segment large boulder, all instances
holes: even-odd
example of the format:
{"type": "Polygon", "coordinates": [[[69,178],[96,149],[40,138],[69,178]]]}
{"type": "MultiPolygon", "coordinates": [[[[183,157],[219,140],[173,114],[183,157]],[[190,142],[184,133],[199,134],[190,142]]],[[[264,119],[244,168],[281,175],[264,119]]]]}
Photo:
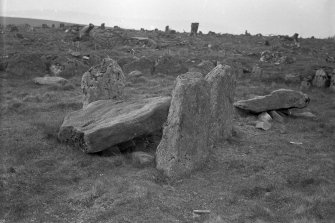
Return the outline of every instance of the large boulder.
{"type": "Polygon", "coordinates": [[[123,93],[125,85],[125,77],[122,70],[115,60],[109,58],[105,58],[100,64],[91,68],[86,72],[84,74],[82,78],[81,85],[82,90],[84,95],[83,103],[83,107],[86,107],[90,103],[98,100],[119,99],[123,98],[123,93]]]}
{"type": "Polygon", "coordinates": [[[234,106],[233,108],[234,95],[236,84],[236,77],[232,70],[230,66],[219,65],[209,72],[205,78],[209,84],[210,88],[210,113],[211,113],[209,141],[210,147],[212,147],[221,140],[229,138],[232,134],[233,120],[234,106]]]}
{"type": "Polygon", "coordinates": [[[167,123],[163,130],[163,134],[162,139],[157,149],[156,156],[157,169],[162,170],[167,177],[178,178],[200,167],[207,159],[209,152],[207,142],[210,117],[210,102],[209,87],[207,81],[203,78],[201,73],[192,72],[188,72],[177,77],[174,89],[172,93],[172,98],[168,116],[167,123]]]}
{"type": "Polygon", "coordinates": [[[58,86],[62,86],[68,83],[68,80],[65,79],[61,77],[57,77],[53,76],[54,77],[45,76],[47,77],[37,77],[33,79],[33,82],[37,84],[43,85],[58,86]]]}
{"type": "Polygon", "coordinates": [[[102,151],[120,143],[128,141],[136,137],[152,133],[162,128],[163,124],[166,120],[168,113],[171,97],[156,97],[154,98],[141,99],[139,100],[125,101],[101,100],[91,103],[84,109],[70,113],[64,119],[63,123],[60,128],[58,135],[59,140],[70,144],[82,150],[87,153],[92,153],[102,151]]]}
{"type": "Polygon", "coordinates": [[[287,89],[280,89],[272,92],[268,95],[262,96],[258,96],[254,98],[246,100],[242,100],[234,103],[234,106],[241,109],[256,113],[260,113],[265,111],[282,109],[295,108],[303,108],[307,106],[310,102],[310,98],[305,94],[300,91],[298,91],[287,89]]]}

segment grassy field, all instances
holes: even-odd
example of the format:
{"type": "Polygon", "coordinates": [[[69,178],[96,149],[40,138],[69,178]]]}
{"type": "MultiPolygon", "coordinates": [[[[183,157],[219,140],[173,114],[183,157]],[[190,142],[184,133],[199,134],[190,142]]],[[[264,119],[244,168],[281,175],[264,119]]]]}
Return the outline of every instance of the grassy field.
{"type": "MultiPolygon", "coordinates": [[[[279,88],[299,89],[299,80],[311,74],[319,67],[335,68],[335,64],[325,62],[326,55],[335,55],[334,40],[302,39],[300,48],[293,47],[276,37],[270,37],[221,35],[213,36],[206,35],[191,37],[184,33],[170,34],[130,30],[96,31],[93,37],[82,43],[79,50],[72,43],[70,34],[57,29],[37,29],[33,32],[19,30],[24,38],[17,38],[16,33],[5,32],[1,41],[9,64],[7,70],[0,73],[1,80],[0,175],[0,222],[217,222],[234,223],[255,222],[259,223],[270,222],[312,223],[335,222],[335,94],[326,89],[312,89],[306,93],[311,97],[311,104],[304,110],[313,112],[318,118],[313,119],[286,117],[284,123],[274,123],[270,131],[262,131],[254,128],[256,117],[236,111],[234,119],[234,133],[231,139],[217,147],[204,167],[186,178],[171,182],[153,167],[140,168],[132,162],[130,154],[126,153],[111,155],[104,153],[89,155],[57,141],[57,133],[66,113],[82,108],[80,82],[83,72],[107,55],[121,62],[134,56],[129,53],[129,49],[134,49],[136,57],[158,58],[163,55],[177,58],[190,68],[197,67],[189,61],[213,60],[232,65],[239,72],[235,100],[244,99],[268,93],[279,88]],[[36,86],[32,81],[33,77],[45,75],[48,71],[44,57],[54,57],[58,63],[74,63],[60,75],[70,80],[67,87],[36,86]],[[260,53],[264,50],[278,51],[295,59],[294,63],[277,65],[259,62],[260,53]],[[125,44],[124,40],[133,36],[147,36],[157,42],[159,47],[125,44]],[[90,54],[89,62],[69,56],[69,49],[78,50],[84,55],[90,54]],[[194,219],[192,212],[197,209],[211,210],[210,215],[194,219]],[[261,77],[248,72],[257,64],[264,70],[261,77]],[[285,79],[285,74],[295,74],[298,80],[285,79]],[[270,46],[263,45],[265,40],[270,41],[270,46]],[[300,141],[301,145],[289,143],[300,141]]],[[[145,97],[160,95],[170,95],[177,74],[145,74],[138,78],[128,78],[126,86],[126,98],[145,97]]],[[[158,137],[147,150],[154,155],[158,137]]]]}

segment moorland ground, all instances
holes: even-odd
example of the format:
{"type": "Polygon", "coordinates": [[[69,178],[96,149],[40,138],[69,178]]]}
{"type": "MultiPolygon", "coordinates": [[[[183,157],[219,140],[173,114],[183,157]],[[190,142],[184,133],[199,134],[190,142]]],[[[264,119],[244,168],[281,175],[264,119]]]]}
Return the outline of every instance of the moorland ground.
{"type": "MultiPolygon", "coordinates": [[[[335,43],[333,39],[300,39],[300,48],[275,36],[253,36],[221,34],[190,36],[186,33],[166,33],[159,31],[142,31],[118,29],[95,30],[92,36],[78,46],[72,43],[72,35],[60,29],[36,29],[30,32],[21,27],[18,32],[3,32],[1,41],[8,64],[7,70],[1,72],[1,116],[0,139],[1,144],[0,169],[0,222],[188,222],[201,221],[192,217],[192,211],[196,209],[211,210],[211,222],[335,222],[335,95],[327,89],[313,88],[306,92],[311,98],[310,105],[303,110],[312,112],[318,118],[312,119],[287,116],[284,123],[273,123],[273,127],[267,131],[256,129],[254,125],[257,116],[235,112],[233,137],[216,148],[203,168],[178,181],[170,181],[153,167],[140,168],[132,162],[128,153],[108,155],[102,153],[90,155],[57,141],[57,133],[65,114],[82,108],[80,82],[82,74],[106,56],[113,58],[121,64],[130,58],[144,56],[154,60],[161,55],[176,59],[189,68],[194,67],[203,60],[218,61],[232,65],[237,72],[237,84],[235,100],[246,99],[256,95],[263,95],[280,88],[299,89],[300,81],[320,67],[335,68],[335,64],[325,61],[326,56],[335,54],[335,43]],[[49,71],[46,58],[51,58],[55,61],[71,64],[60,74],[71,82],[63,87],[39,86],[32,82],[32,77],[43,76],[49,71]],[[263,50],[276,51],[295,59],[293,63],[276,64],[258,61],[263,50]],[[157,42],[155,46],[133,43],[127,39],[135,36],[147,37],[157,42]],[[72,56],[69,49],[91,57],[88,61],[72,56]],[[261,77],[250,71],[257,64],[264,71],[261,77]],[[265,40],[269,40],[270,46],[264,45],[265,40]],[[294,78],[287,78],[287,74],[293,74],[294,78]]],[[[170,95],[177,73],[168,73],[169,67],[159,73],[145,73],[139,78],[128,77],[125,92],[126,100],[130,98],[170,95]]],[[[145,150],[154,154],[159,139],[145,150]]]]}

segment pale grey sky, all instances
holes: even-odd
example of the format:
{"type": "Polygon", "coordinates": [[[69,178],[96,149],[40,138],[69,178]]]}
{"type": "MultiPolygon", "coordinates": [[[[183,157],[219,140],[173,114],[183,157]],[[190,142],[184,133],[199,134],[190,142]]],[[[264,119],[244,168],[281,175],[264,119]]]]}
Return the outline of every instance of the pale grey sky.
{"type": "Polygon", "coordinates": [[[335,0],[94,0],[0,0],[1,6],[1,16],[10,16],[36,18],[55,20],[85,24],[91,23],[98,25],[105,22],[107,26],[112,26],[117,25],[126,28],[133,28],[137,29],[142,28],[151,29],[158,28],[163,30],[167,24],[173,29],[180,31],[190,31],[190,22],[200,22],[200,27],[198,28],[204,32],[213,31],[217,32],[238,34],[243,33],[246,29],[253,34],[259,33],[268,34],[292,34],[296,32],[305,37],[313,36],[320,37],[335,36],[335,0]]]}

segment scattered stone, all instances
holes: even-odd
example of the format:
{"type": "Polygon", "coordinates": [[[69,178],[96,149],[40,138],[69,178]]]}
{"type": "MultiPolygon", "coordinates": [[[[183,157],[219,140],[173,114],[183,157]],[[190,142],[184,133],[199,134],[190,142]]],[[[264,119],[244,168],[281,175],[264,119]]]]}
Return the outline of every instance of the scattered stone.
{"type": "Polygon", "coordinates": [[[65,79],[61,77],[37,77],[33,79],[33,82],[37,84],[43,85],[58,86],[63,86],[68,83],[68,80],[65,79]]]}
{"type": "Polygon", "coordinates": [[[172,98],[166,126],[164,127],[162,139],[157,149],[156,157],[157,169],[162,170],[167,177],[177,178],[189,173],[204,164],[208,157],[209,153],[207,141],[209,135],[208,131],[210,118],[210,99],[208,83],[203,78],[201,73],[191,72],[177,76],[174,89],[172,93],[172,98]]]}
{"type": "Polygon", "coordinates": [[[263,51],[261,54],[260,61],[262,62],[266,62],[270,61],[273,57],[271,51],[267,50],[263,51]]]}
{"type": "Polygon", "coordinates": [[[209,140],[209,144],[210,148],[214,147],[220,140],[224,140],[232,136],[233,121],[234,111],[233,103],[236,84],[236,75],[233,71],[230,66],[219,65],[216,67],[206,75],[205,80],[208,82],[210,90],[210,110],[211,116],[210,123],[209,140]]]}
{"type": "Polygon", "coordinates": [[[258,115],[258,120],[265,122],[270,122],[272,119],[270,115],[266,112],[262,112],[262,113],[258,115]]]}
{"type": "Polygon", "coordinates": [[[143,75],[144,74],[140,71],[136,70],[131,72],[128,74],[128,77],[139,77],[143,75]]]}
{"type": "Polygon", "coordinates": [[[274,111],[271,111],[269,112],[273,120],[278,121],[276,122],[283,123],[284,121],[284,117],[281,116],[278,112],[274,111]]]}
{"type": "Polygon", "coordinates": [[[199,24],[200,23],[191,23],[191,37],[193,35],[197,35],[199,24]]]}
{"type": "Polygon", "coordinates": [[[261,129],[266,131],[270,129],[272,127],[271,123],[270,123],[267,121],[257,121],[256,124],[256,128],[261,129]]]}
{"type": "Polygon", "coordinates": [[[322,69],[318,69],[316,72],[312,82],[313,86],[317,87],[322,88],[326,87],[326,83],[328,79],[326,72],[322,69]]]}
{"type": "Polygon", "coordinates": [[[49,68],[49,69],[53,76],[54,76],[58,77],[64,69],[64,67],[62,65],[58,64],[52,64],[49,68]]]}
{"type": "Polygon", "coordinates": [[[86,72],[84,74],[82,78],[81,85],[82,90],[84,95],[83,103],[83,107],[86,107],[90,103],[99,100],[116,99],[120,99],[123,97],[123,93],[125,85],[125,77],[122,70],[118,64],[114,60],[109,58],[105,58],[100,64],[95,66],[91,68],[86,72]]]}
{"type": "Polygon", "coordinates": [[[79,40],[80,40],[84,37],[89,36],[89,34],[94,27],[94,25],[90,23],[88,26],[84,26],[79,32],[79,40]]]}
{"type": "Polygon", "coordinates": [[[155,159],[156,158],[152,155],[151,154],[140,151],[137,151],[132,153],[132,160],[135,166],[142,167],[149,166],[153,164],[155,159]]]}
{"type": "Polygon", "coordinates": [[[77,51],[69,50],[69,54],[73,56],[74,57],[80,57],[81,55],[81,53],[77,51]]]}
{"type": "Polygon", "coordinates": [[[234,106],[241,109],[256,113],[272,110],[284,109],[293,108],[303,108],[307,106],[310,102],[310,98],[305,94],[301,92],[288,89],[280,89],[272,92],[268,95],[262,96],[258,96],[254,98],[246,100],[242,100],[234,103],[234,106]]]}
{"type": "Polygon", "coordinates": [[[291,116],[304,118],[308,118],[315,119],[316,117],[317,116],[310,112],[291,112],[291,116]]]}
{"type": "Polygon", "coordinates": [[[331,63],[335,63],[335,57],[334,57],[327,55],[326,60],[326,62],[331,63]]]}
{"type": "Polygon", "coordinates": [[[101,100],[91,103],[84,109],[70,113],[65,117],[63,123],[60,128],[58,135],[59,140],[70,144],[82,150],[87,153],[93,153],[101,151],[123,142],[126,142],[136,137],[149,134],[162,128],[163,124],[166,120],[171,98],[169,97],[157,97],[153,98],[139,99],[128,101],[101,100]]]}

